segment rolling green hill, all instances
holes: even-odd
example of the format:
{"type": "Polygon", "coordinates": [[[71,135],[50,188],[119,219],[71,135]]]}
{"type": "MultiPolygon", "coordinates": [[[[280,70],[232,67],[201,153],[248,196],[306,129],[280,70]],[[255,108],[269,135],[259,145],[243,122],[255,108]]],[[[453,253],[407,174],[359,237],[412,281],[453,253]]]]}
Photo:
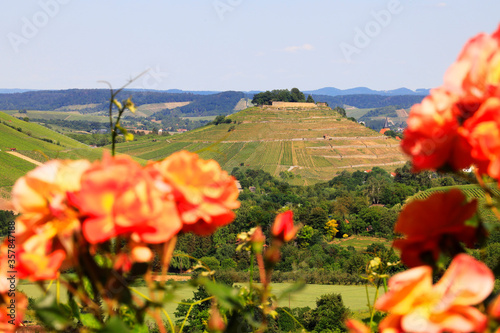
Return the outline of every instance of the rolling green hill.
{"type": "Polygon", "coordinates": [[[309,184],[330,179],[339,171],[357,169],[364,170],[377,166],[392,170],[407,161],[399,150],[399,142],[382,135],[341,116],[329,108],[303,109],[294,108],[280,109],[269,107],[253,107],[228,116],[234,123],[228,124],[210,125],[178,135],[167,137],[159,137],[156,142],[140,140],[135,142],[129,142],[118,145],[118,151],[145,159],[152,160],[161,159],[176,151],[183,149],[199,152],[202,157],[215,159],[229,172],[235,167],[262,169],[278,177],[282,171],[289,171],[288,180],[293,184],[309,184]]]}
{"type": "Polygon", "coordinates": [[[36,167],[36,164],[25,160],[20,157],[10,154],[11,149],[15,148],[16,152],[26,157],[42,163],[50,159],[58,158],[63,159],[78,159],[85,158],[91,160],[99,159],[103,155],[103,150],[98,148],[92,148],[79,142],[35,123],[31,123],[20,120],[0,111],[0,197],[9,197],[10,190],[16,179],[22,176],[27,172],[36,167]]]}

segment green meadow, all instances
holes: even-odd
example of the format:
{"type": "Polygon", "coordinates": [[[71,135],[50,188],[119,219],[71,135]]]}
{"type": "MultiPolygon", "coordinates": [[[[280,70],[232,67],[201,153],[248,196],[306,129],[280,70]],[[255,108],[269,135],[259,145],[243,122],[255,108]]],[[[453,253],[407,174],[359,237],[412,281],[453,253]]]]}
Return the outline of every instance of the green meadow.
{"type": "MultiPolygon", "coordinates": [[[[367,311],[367,301],[366,286],[324,285],[309,284],[299,291],[290,295],[290,297],[286,296],[279,300],[279,306],[284,307],[309,307],[314,308],[316,305],[316,300],[322,295],[333,293],[341,294],[345,305],[355,314],[357,313],[358,317],[367,311]]],[[[193,297],[193,292],[196,288],[185,282],[176,284],[179,288],[175,291],[171,302],[167,302],[164,308],[172,319],[179,301],[193,297]]],[[[38,285],[32,284],[20,284],[17,289],[23,292],[30,297],[37,299],[45,294],[38,285]]],[[[279,295],[293,284],[287,283],[274,283],[272,286],[272,293],[279,295]]],[[[149,294],[147,287],[131,287],[132,293],[136,296],[141,297],[149,294]]],[[[376,292],[374,287],[369,286],[368,290],[370,297],[372,303],[376,292]]],[[[61,287],[60,292],[61,301],[65,301],[67,298],[65,287],[61,287]]],[[[56,286],[54,282],[49,289],[50,293],[56,294],[56,286]]],[[[245,284],[237,284],[242,287],[245,284]]]]}

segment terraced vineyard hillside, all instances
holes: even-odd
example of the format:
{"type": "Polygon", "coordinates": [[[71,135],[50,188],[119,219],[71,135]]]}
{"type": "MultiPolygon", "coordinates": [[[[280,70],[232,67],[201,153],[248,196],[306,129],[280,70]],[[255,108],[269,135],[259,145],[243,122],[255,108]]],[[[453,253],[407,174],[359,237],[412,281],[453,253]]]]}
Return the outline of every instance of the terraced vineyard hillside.
{"type": "Polygon", "coordinates": [[[230,171],[235,167],[262,169],[278,177],[282,171],[290,171],[294,176],[288,180],[295,184],[307,184],[330,179],[339,171],[356,169],[364,170],[377,166],[392,170],[406,162],[405,158],[399,149],[399,142],[382,135],[343,117],[326,107],[306,110],[296,108],[280,109],[269,107],[253,107],[228,116],[234,122],[230,124],[209,125],[183,134],[167,137],[160,137],[156,142],[146,141],[129,142],[118,145],[118,151],[145,159],[154,160],[161,159],[176,151],[183,149],[199,152],[203,158],[212,158],[218,161],[224,169],[230,171]]]}
{"type": "MultiPolygon", "coordinates": [[[[487,204],[485,196],[485,192],[479,185],[471,184],[468,185],[461,185],[453,186],[437,187],[428,189],[420,192],[409,198],[408,198],[407,202],[413,200],[423,200],[427,198],[434,193],[439,192],[444,192],[448,191],[453,188],[456,188],[463,192],[468,200],[478,199],[478,208],[479,214],[484,222],[489,223],[498,223],[498,221],[494,214],[491,210],[487,208],[487,204]]],[[[500,191],[497,183],[492,183],[487,185],[496,198],[500,197],[500,191]]]]}

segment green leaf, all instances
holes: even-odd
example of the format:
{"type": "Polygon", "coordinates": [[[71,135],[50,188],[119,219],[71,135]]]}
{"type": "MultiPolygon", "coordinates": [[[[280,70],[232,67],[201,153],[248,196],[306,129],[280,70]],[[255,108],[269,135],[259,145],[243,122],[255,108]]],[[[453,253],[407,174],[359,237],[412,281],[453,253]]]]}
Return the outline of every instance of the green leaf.
{"type": "Polygon", "coordinates": [[[91,283],[88,277],[84,276],[83,279],[83,286],[86,293],[91,299],[95,298],[94,291],[91,283]]]}
{"type": "Polygon", "coordinates": [[[123,134],[126,141],[132,141],[134,139],[134,135],[130,133],[124,128],[118,124],[116,126],[121,132],[123,134]]]}
{"type": "Polygon", "coordinates": [[[122,110],[123,106],[122,108],[122,104],[118,101],[119,100],[113,99],[113,105],[114,103],[116,107],[120,110],[122,110]]]}
{"type": "Polygon", "coordinates": [[[126,106],[124,107],[128,109],[133,113],[137,112],[136,111],[136,108],[134,103],[132,101],[130,96],[126,101],[123,101],[123,104],[126,106]]]}
{"type": "Polygon", "coordinates": [[[97,331],[97,332],[102,333],[117,333],[115,332],[124,333],[129,333],[130,331],[123,321],[119,318],[117,317],[113,317],[106,323],[105,327],[97,331]]]}
{"type": "Polygon", "coordinates": [[[147,325],[135,325],[132,330],[131,332],[134,333],[149,333],[149,327],[148,329],[147,325]]]}
{"type": "Polygon", "coordinates": [[[80,309],[74,298],[74,295],[70,292],[68,292],[68,304],[70,308],[72,311],[72,316],[77,319],[80,320],[80,309]]]}
{"type": "Polygon", "coordinates": [[[55,295],[51,294],[44,298],[39,302],[35,306],[35,310],[36,314],[41,321],[48,326],[53,329],[58,330],[63,330],[70,326],[73,322],[72,317],[72,313],[71,309],[68,305],[62,304],[58,305],[56,299],[55,295]]]}
{"type": "Polygon", "coordinates": [[[85,313],[80,315],[80,320],[83,325],[84,326],[91,329],[97,330],[102,328],[102,324],[95,318],[93,314],[89,313],[85,313]]]}
{"type": "Polygon", "coordinates": [[[112,263],[111,259],[101,255],[98,254],[94,256],[94,259],[97,265],[101,266],[99,267],[104,267],[108,268],[112,267],[112,263]]]}

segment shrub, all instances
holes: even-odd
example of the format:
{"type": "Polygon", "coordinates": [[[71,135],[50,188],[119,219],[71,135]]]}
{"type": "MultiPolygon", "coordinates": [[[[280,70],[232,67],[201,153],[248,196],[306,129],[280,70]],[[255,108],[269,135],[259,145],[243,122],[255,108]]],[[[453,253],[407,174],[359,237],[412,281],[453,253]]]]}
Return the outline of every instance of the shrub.
{"type": "Polygon", "coordinates": [[[202,263],[210,268],[210,270],[216,270],[214,271],[220,270],[221,266],[220,265],[219,259],[218,261],[217,258],[210,256],[206,256],[208,257],[203,257],[199,259],[202,263]]]}
{"type": "Polygon", "coordinates": [[[350,313],[349,309],[344,306],[341,295],[332,293],[321,296],[316,302],[317,306],[316,308],[304,313],[304,327],[310,331],[323,332],[347,331],[344,322],[345,322],[350,313]]]}

